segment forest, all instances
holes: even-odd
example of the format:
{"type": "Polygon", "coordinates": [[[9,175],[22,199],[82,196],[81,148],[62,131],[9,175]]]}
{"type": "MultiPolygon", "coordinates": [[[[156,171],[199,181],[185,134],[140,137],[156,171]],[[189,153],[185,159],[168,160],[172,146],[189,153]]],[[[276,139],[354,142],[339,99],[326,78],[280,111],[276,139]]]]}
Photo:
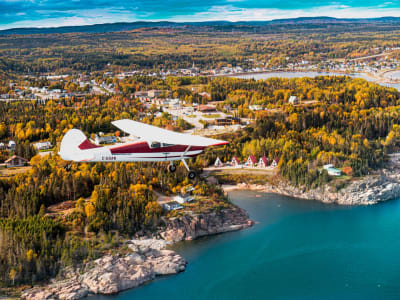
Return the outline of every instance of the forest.
{"type": "MultiPolygon", "coordinates": [[[[279,160],[279,176],[302,188],[312,188],[332,183],[332,179],[320,167],[328,162],[346,171],[350,178],[363,176],[384,167],[386,155],[398,150],[400,139],[400,94],[397,89],[383,87],[363,80],[342,76],[325,76],[306,78],[254,80],[223,77],[169,77],[134,76],[124,79],[111,79],[121,92],[116,95],[88,95],[82,98],[66,98],[44,102],[36,101],[0,101],[0,141],[5,142],[13,138],[17,143],[16,153],[30,159],[30,169],[25,173],[0,178],[0,269],[0,281],[2,286],[28,285],[54,277],[61,268],[91,260],[117,247],[123,247],[123,240],[139,232],[151,232],[163,225],[163,217],[168,217],[158,204],[155,191],[169,196],[192,184],[199,201],[186,209],[198,212],[219,209],[231,205],[218,186],[208,184],[202,179],[189,183],[184,166],[179,166],[177,172],[171,175],[161,163],[118,163],[74,164],[70,167],[56,155],[58,145],[64,133],[74,127],[82,129],[89,137],[100,131],[117,135],[123,134],[111,125],[112,120],[127,118],[179,131],[189,128],[182,120],[174,120],[169,114],[154,106],[148,108],[134,96],[134,92],[152,89],[160,89],[190,105],[195,102],[207,103],[213,101],[221,111],[229,104],[230,110],[224,112],[250,120],[250,125],[241,130],[217,137],[231,141],[229,145],[208,150],[189,164],[199,173],[219,157],[224,161],[230,161],[235,154],[243,161],[251,154],[279,160]],[[31,147],[32,142],[49,139],[55,147],[52,154],[41,157],[31,147]],[[75,205],[68,213],[54,213],[52,207],[71,200],[75,205]],[[301,100],[299,105],[288,104],[288,100],[293,94],[301,100]],[[250,105],[260,105],[264,110],[252,111],[250,105]],[[210,98],[200,96],[201,92],[209,92],[210,98]]],[[[30,79],[22,78],[16,84],[22,88],[30,79]]],[[[56,83],[44,80],[36,85],[50,85],[56,83]]],[[[72,79],[66,78],[62,85],[71,85],[72,79]]],[[[5,159],[10,153],[4,150],[1,157],[5,159]]],[[[9,86],[3,80],[2,88],[8,90],[9,86]]]]}
{"type": "MultiPolygon", "coordinates": [[[[12,79],[22,75],[39,75],[44,73],[73,74],[78,72],[87,73],[113,71],[113,72],[139,70],[150,72],[189,68],[194,63],[203,70],[207,70],[227,66],[256,67],[260,64],[271,68],[289,63],[298,63],[304,60],[317,64],[324,60],[349,59],[376,53],[374,49],[399,48],[400,26],[395,22],[339,22],[327,23],[289,24],[236,24],[208,24],[192,26],[175,26],[134,28],[130,31],[86,33],[69,33],[17,35],[0,35],[0,79],[12,79]]],[[[393,54],[393,58],[399,55],[393,54]]]]}

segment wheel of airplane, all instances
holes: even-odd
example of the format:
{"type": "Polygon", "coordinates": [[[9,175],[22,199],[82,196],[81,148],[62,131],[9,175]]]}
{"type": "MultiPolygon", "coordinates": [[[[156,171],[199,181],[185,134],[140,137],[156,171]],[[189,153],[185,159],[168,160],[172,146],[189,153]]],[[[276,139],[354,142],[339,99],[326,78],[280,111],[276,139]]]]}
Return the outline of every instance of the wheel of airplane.
{"type": "Polygon", "coordinates": [[[196,177],[196,173],[194,171],[190,171],[188,174],[188,178],[192,180],[196,177]]]}
{"type": "Polygon", "coordinates": [[[171,163],[168,167],[168,171],[172,173],[176,171],[177,168],[176,165],[172,164],[171,163]]]}

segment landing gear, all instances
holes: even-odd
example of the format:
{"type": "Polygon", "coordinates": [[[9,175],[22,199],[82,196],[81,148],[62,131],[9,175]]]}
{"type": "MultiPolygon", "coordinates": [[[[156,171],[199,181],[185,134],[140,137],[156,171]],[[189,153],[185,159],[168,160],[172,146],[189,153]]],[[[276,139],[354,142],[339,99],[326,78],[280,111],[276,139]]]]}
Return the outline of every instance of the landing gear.
{"type": "Polygon", "coordinates": [[[196,175],[197,174],[193,171],[190,171],[188,174],[188,178],[191,180],[195,179],[196,175]]]}
{"type": "Polygon", "coordinates": [[[175,164],[171,164],[168,166],[168,170],[170,173],[174,173],[175,172],[177,168],[175,164]]]}
{"type": "Polygon", "coordinates": [[[196,177],[196,173],[195,172],[190,170],[185,160],[183,159],[181,160],[185,167],[189,173],[188,172],[188,177],[191,181],[192,180],[196,177]]]}

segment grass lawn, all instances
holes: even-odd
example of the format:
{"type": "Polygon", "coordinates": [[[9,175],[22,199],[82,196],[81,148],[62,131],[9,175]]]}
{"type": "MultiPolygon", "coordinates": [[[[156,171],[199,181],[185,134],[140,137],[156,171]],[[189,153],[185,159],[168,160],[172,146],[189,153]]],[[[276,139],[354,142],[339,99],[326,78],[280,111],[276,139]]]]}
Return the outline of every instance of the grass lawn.
{"type": "Polygon", "coordinates": [[[222,116],[219,114],[210,114],[206,115],[202,115],[202,117],[207,118],[211,118],[209,119],[214,118],[219,118],[222,116]]]}
{"type": "Polygon", "coordinates": [[[214,169],[210,171],[209,175],[217,178],[220,183],[225,184],[233,184],[245,182],[255,184],[264,184],[272,179],[277,173],[277,169],[273,169],[267,168],[269,169],[257,168],[223,168],[219,169],[214,169]]]}
{"type": "Polygon", "coordinates": [[[32,167],[30,166],[24,166],[24,167],[6,168],[0,169],[0,177],[9,177],[13,176],[17,174],[21,174],[26,172],[32,167]]]}

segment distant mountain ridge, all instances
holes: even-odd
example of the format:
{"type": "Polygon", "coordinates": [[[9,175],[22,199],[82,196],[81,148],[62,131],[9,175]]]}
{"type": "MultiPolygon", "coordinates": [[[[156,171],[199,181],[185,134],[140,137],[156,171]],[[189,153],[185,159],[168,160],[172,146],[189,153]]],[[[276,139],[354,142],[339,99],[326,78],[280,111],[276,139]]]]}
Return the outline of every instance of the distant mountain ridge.
{"type": "Polygon", "coordinates": [[[39,28],[35,27],[19,28],[15,28],[0,30],[0,35],[27,34],[51,34],[74,33],[91,33],[114,32],[134,30],[134,29],[150,27],[165,27],[204,26],[261,26],[276,25],[317,24],[343,24],[347,23],[356,24],[387,24],[400,25],[400,17],[363,18],[346,19],[327,17],[298,17],[300,18],[284,19],[279,19],[268,21],[239,21],[235,22],[227,21],[214,21],[192,22],[151,21],[122,22],[75,26],[49,27],[39,28]]]}

